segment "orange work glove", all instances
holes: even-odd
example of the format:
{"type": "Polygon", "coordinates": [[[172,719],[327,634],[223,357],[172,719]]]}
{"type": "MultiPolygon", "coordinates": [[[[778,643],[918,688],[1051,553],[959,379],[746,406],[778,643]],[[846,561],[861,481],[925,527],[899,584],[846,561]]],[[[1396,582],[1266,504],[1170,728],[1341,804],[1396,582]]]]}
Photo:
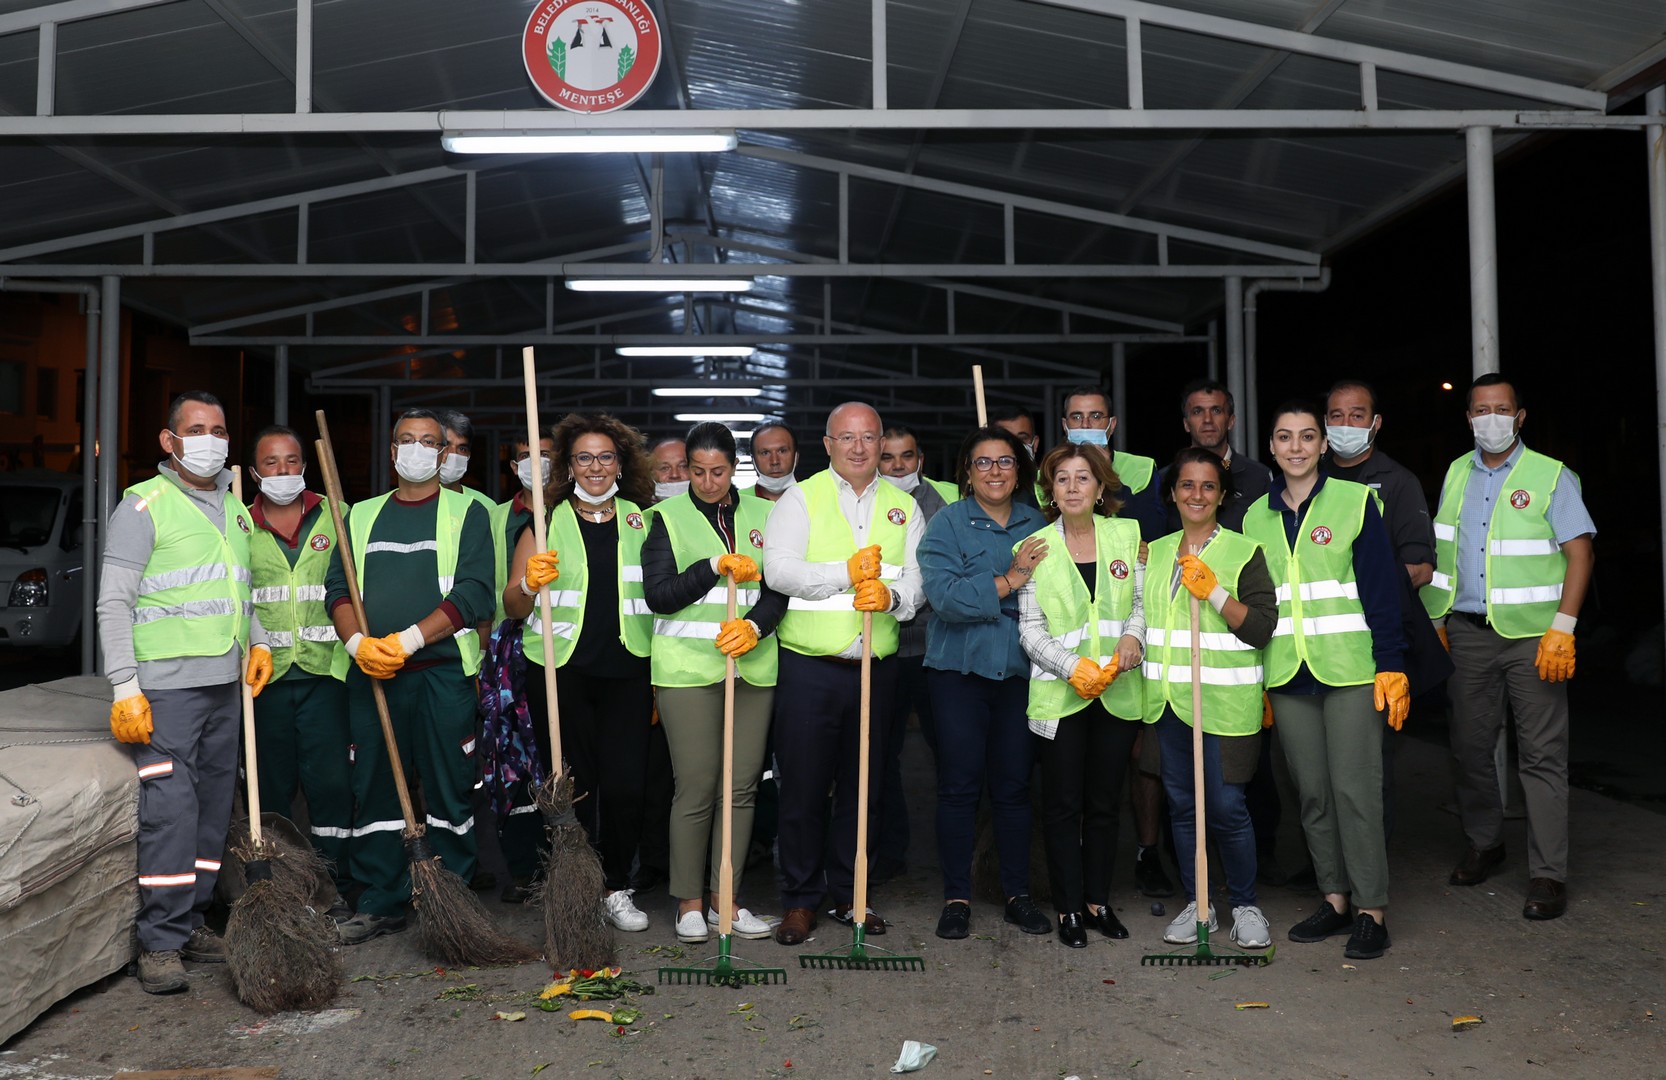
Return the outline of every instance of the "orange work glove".
{"type": "Polygon", "coordinates": [[[890,609],[892,601],[891,593],[887,586],[875,579],[862,581],[857,585],[853,606],[855,610],[882,614],[890,609]]]}
{"type": "Polygon", "coordinates": [[[255,645],[250,649],[247,661],[245,680],[252,690],[252,697],[258,697],[271,678],[274,670],[271,651],[267,646],[255,645]]]}
{"type": "Polygon", "coordinates": [[[1263,730],[1271,728],[1274,723],[1274,715],[1270,700],[1270,695],[1264,692],[1263,699],[1263,712],[1261,720],[1261,726],[1263,730]]]}
{"type": "Polygon", "coordinates": [[[1399,672],[1380,672],[1374,677],[1374,707],[1379,711],[1386,711],[1386,722],[1395,732],[1400,730],[1409,711],[1411,697],[1407,676],[1399,672]]]}
{"type": "Polygon", "coordinates": [[[1447,629],[1444,623],[1435,624],[1435,631],[1442,646],[1449,654],[1451,650],[1450,642],[1447,629]]]}
{"type": "Polygon", "coordinates": [[[403,666],[406,655],[398,640],[399,634],[392,634],[379,638],[365,638],[360,642],[355,659],[356,664],[367,676],[381,680],[391,679],[403,666]]]}
{"type": "Polygon", "coordinates": [[[545,551],[533,554],[528,559],[523,576],[527,591],[535,592],[555,581],[559,576],[559,555],[553,551],[545,551]]]}
{"type": "Polygon", "coordinates": [[[1573,677],[1575,670],[1575,635],[1552,628],[1545,632],[1536,650],[1535,665],[1543,681],[1553,683],[1563,682],[1573,677]]]}
{"type": "Polygon", "coordinates": [[[1098,664],[1087,658],[1083,657],[1078,659],[1076,666],[1068,682],[1081,698],[1092,700],[1100,696],[1108,685],[1103,669],[1098,664]]]}
{"type": "Polygon", "coordinates": [[[1114,657],[1109,661],[1100,665],[1103,684],[1103,690],[1109,690],[1120,672],[1118,660],[1114,657]]]}
{"type": "Polygon", "coordinates": [[[1217,576],[1201,559],[1194,555],[1184,555],[1179,558],[1181,584],[1194,596],[1203,601],[1208,601],[1212,593],[1219,585],[1217,576]]]}
{"type": "Polygon", "coordinates": [[[761,581],[761,572],[755,560],[745,555],[730,553],[720,557],[717,564],[717,571],[720,575],[731,577],[737,584],[761,581]]]}
{"type": "Polygon", "coordinates": [[[111,729],[114,736],[123,743],[150,743],[153,724],[150,702],[139,689],[137,680],[131,680],[117,688],[110,712],[111,729]]]}
{"type": "Polygon", "coordinates": [[[859,550],[847,560],[847,568],[853,585],[858,585],[865,581],[874,580],[880,576],[881,568],[881,554],[879,545],[870,545],[859,550]]]}
{"type": "Polygon", "coordinates": [[[727,656],[737,659],[754,649],[759,642],[758,632],[748,620],[739,618],[722,622],[715,643],[716,648],[727,656]]]}

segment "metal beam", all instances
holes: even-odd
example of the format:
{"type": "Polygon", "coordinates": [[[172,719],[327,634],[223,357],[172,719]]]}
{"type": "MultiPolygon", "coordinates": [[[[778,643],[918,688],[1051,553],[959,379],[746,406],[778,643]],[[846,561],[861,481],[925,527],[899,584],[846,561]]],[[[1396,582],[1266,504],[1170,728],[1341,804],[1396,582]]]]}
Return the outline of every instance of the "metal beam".
{"type": "Polygon", "coordinates": [[[23,10],[0,15],[0,36],[35,29],[47,23],[61,24],[135,9],[175,2],[175,0],[68,0],[66,2],[30,7],[23,10]]]}
{"type": "Polygon", "coordinates": [[[376,263],[306,264],[10,263],[0,264],[0,273],[41,277],[83,277],[113,274],[135,278],[229,278],[410,277],[434,275],[479,278],[512,277],[661,277],[726,278],[740,276],[798,278],[996,278],[1213,279],[1231,275],[1269,277],[1317,277],[1319,265],[1242,264],[1153,265],[1143,264],[960,264],[951,263],[810,265],[753,263],[691,264],[592,263],[569,261],[525,263],[376,263]]]}
{"type": "MultiPolygon", "coordinates": [[[[200,346],[274,347],[281,345],[316,347],[423,346],[480,347],[502,345],[529,346],[603,347],[688,344],[692,337],[680,334],[508,333],[496,334],[323,335],[309,337],[298,335],[196,336],[191,343],[200,346]]],[[[884,346],[911,345],[954,347],[965,344],[1015,345],[1105,345],[1148,336],[1107,333],[973,333],[857,332],[792,334],[748,333],[699,334],[694,340],[726,345],[788,346],[884,346]]],[[[398,362],[403,356],[389,356],[385,362],[398,362]]]]}
{"type": "Polygon", "coordinates": [[[1645,130],[1646,140],[1647,196],[1649,207],[1649,241],[1651,268],[1651,291],[1654,321],[1653,334],[1657,419],[1657,461],[1659,470],[1660,516],[1663,532],[1666,532],[1666,88],[1658,86],[1647,91],[1645,98],[1645,112],[1650,124],[1645,130]]]}

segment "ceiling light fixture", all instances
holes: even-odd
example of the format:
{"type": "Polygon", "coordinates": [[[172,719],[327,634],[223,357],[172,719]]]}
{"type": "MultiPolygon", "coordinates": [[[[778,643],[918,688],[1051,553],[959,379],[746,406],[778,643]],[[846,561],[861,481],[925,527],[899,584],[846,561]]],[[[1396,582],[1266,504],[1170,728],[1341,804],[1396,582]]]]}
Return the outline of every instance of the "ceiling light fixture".
{"type": "Polygon", "coordinates": [[[704,386],[660,387],[651,389],[652,396],[667,397],[713,398],[720,397],[756,397],[762,393],[762,388],[751,386],[727,386],[711,384],[704,386]]]}
{"type": "Polygon", "coordinates": [[[733,151],[738,143],[735,132],[714,130],[696,131],[612,131],[574,130],[569,131],[464,131],[443,133],[441,142],[444,149],[456,153],[489,154],[634,153],[695,153],[733,151]]]}
{"type": "Polygon", "coordinates": [[[661,277],[657,278],[570,278],[565,281],[566,288],[573,291],[588,292],[635,292],[658,293],[713,292],[750,292],[754,284],[751,278],[683,278],[661,277]]]}
{"type": "Polygon", "coordinates": [[[688,345],[649,346],[624,346],[616,349],[617,355],[629,357],[697,357],[706,356],[729,357],[751,357],[757,350],[752,346],[736,346],[692,344],[688,345]]]}
{"type": "Polygon", "coordinates": [[[683,422],[716,422],[720,423],[739,422],[758,422],[766,419],[766,414],[755,412],[684,412],[673,415],[675,420],[683,422]]]}

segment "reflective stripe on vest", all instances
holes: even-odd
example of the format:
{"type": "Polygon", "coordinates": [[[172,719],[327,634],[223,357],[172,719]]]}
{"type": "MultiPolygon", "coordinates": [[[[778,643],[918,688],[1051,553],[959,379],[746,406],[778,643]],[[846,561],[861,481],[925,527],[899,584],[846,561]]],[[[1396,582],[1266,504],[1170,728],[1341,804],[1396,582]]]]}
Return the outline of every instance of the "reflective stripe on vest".
{"type": "MultiPolygon", "coordinates": [[[[851,588],[816,602],[790,596],[788,609],[776,632],[782,644],[804,655],[836,656],[855,642],[861,631],[862,615],[853,608],[855,588],[851,588]]],[[[814,563],[844,562],[858,550],[853,531],[840,507],[833,471],[825,469],[797,485],[805,500],[810,529],[804,559],[814,563]]],[[[913,498],[894,486],[875,479],[872,515],[864,546],[879,545],[881,552],[880,580],[889,587],[900,577],[906,557],[907,520],[919,510],[913,498]]],[[[872,651],[875,658],[884,658],[896,653],[899,635],[895,616],[874,612],[872,651]]]]}
{"type": "MultiPolygon", "coordinates": [[[[576,514],[568,499],[552,508],[547,537],[548,550],[558,553],[560,575],[550,590],[553,661],[557,669],[567,663],[583,630],[583,618],[590,574],[586,550],[576,514]]],[[[641,549],[647,533],[647,517],[637,505],[616,495],[614,522],[619,537],[615,570],[619,584],[621,641],[629,652],[638,657],[649,657],[653,616],[644,596],[642,582],[641,549]]],[[[537,597],[523,630],[523,651],[528,662],[544,664],[542,607],[537,597]]]]}
{"type": "Polygon", "coordinates": [[[329,508],[321,503],[313,525],[302,535],[299,554],[293,567],[279,545],[281,541],[267,529],[256,529],[250,543],[253,581],[252,597],[272,653],[273,681],[280,680],[292,665],[314,675],[332,675],[338,665],[334,658],[339,642],[332,622],[325,608],[326,587],[324,583],[336,538],[329,508]]]}
{"type": "Polygon", "coordinates": [[[1366,503],[1375,496],[1367,486],[1330,477],[1306,505],[1298,525],[1299,534],[1293,550],[1287,539],[1283,515],[1271,507],[1271,495],[1262,496],[1245,514],[1244,533],[1263,546],[1279,600],[1279,618],[1265,652],[1266,686],[1271,689],[1289,682],[1304,661],[1318,682],[1334,687],[1370,684],[1376,675],[1371,633],[1360,603],[1353,565],[1353,545],[1361,531],[1366,503]]]}
{"type": "MultiPolygon", "coordinates": [[[[366,555],[377,552],[407,553],[430,550],[436,551],[437,576],[436,585],[442,597],[452,590],[460,549],[462,528],[473,499],[442,487],[438,492],[433,540],[407,543],[368,540],[376,520],[393,493],[387,493],[354,506],[350,512],[349,527],[362,597],[366,582],[366,555]]],[[[477,630],[471,625],[453,633],[465,675],[472,677],[478,672],[482,660],[477,630]]],[[[344,672],[346,666],[338,657],[334,669],[344,672]]],[[[346,657],[344,649],[339,656],[346,657]]]]}
{"type": "MultiPolygon", "coordinates": [[[[1567,564],[1545,512],[1565,465],[1526,448],[1505,478],[1488,524],[1484,569],[1487,592],[1487,617],[1494,630],[1505,638],[1538,637],[1548,629],[1560,603],[1567,564]]],[[[1439,618],[1451,610],[1456,591],[1457,537],[1465,490],[1474,469],[1474,454],[1466,454],[1449,465],[1434,525],[1437,571],[1419,594],[1429,615],[1439,618]]]]}
{"type": "MultiPolygon", "coordinates": [[[[1067,557],[1043,559],[1033,572],[1036,601],[1046,619],[1049,634],[1077,655],[1102,665],[1114,661],[1116,646],[1132,611],[1134,576],[1140,541],[1138,525],[1133,521],[1095,515],[1096,575],[1092,599],[1075,565],[1067,557]]],[[[1033,663],[1026,716],[1033,720],[1055,720],[1075,713],[1091,704],[1064,680],[1033,663]]],[[[1108,691],[1095,700],[1106,711],[1123,719],[1140,720],[1144,707],[1143,674],[1138,668],[1118,675],[1108,691]]],[[[1060,539],[1059,526],[1052,524],[1035,533],[1051,543],[1060,539]]]]}
{"type": "MultiPolygon", "coordinates": [[[[721,577],[716,584],[694,602],[672,614],[655,619],[651,657],[652,679],[655,686],[678,687],[709,686],[723,681],[726,669],[725,656],[714,645],[727,614],[727,586],[721,577]]],[[[655,505],[654,514],[665,524],[676,568],[682,568],[728,553],[724,542],[689,492],[655,505]]],[[[772,505],[758,499],[738,499],[734,519],[736,550],[761,563],[767,517],[772,505]]],[[[774,686],[777,682],[778,641],[772,635],[760,639],[756,647],[736,661],[737,675],[753,686],[774,686]]],[[[760,591],[759,582],[748,582],[737,585],[737,617],[743,617],[754,606],[760,591]]]]}
{"type": "Polygon", "coordinates": [[[165,475],[129,487],[123,494],[137,496],[136,509],[149,515],[153,523],[154,544],[140,580],[133,615],[133,639],[136,658],[141,661],[197,656],[221,656],[235,645],[247,649],[251,614],[249,522],[248,510],[227,490],[222,493],[224,530],[217,530],[189,496],[165,475]]]}
{"type": "MultiPolygon", "coordinates": [[[[1175,533],[1150,543],[1144,601],[1147,624],[1147,649],[1144,667],[1145,721],[1156,722],[1168,706],[1188,725],[1192,723],[1190,593],[1183,586],[1171,592],[1170,587],[1182,533],[1175,533]]],[[[1199,643],[1205,733],[1220,735],[1248,735],[1259,731],[1262,711],[1263,652],[1239,640],[1219,613],[1206,602],[1199,602],[1199,643]]],[[[1237,598],[1240,572],[1260,547],[1252,538],[1222,528],[1200,554],[1229,596],[1237,598]]]]}

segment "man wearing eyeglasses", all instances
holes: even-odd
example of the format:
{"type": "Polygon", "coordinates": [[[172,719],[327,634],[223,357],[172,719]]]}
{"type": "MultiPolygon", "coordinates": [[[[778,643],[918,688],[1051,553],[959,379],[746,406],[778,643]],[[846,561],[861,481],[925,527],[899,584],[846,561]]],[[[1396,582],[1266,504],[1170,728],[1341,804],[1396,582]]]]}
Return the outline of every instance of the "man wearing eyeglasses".
{"type": "Polygon", "coordinates": [[[442,488],[439,469],[448,451],[442,420],[432,411],[413,408],[398,418],[389,450],[398,478],[397,490],[354,505],[327,575],[326,605],[345,649],[336,665],[345,678],[354,757],[352,877],[366,885],[353,917],[337,926],[342,944],[353,945],[405,929],[411,883],[401,837],[404,826],[370,680],[381,681],[406,775],[421,783],[429,841],[446,866],[467,881],[474,874],[476,850],[472,794],[477,776],[474,678],[482,662],[477,627],[494,613],[492,528],[485,508],[468,496],[442,488]],[[350,544],[367,625],[361,634],[349,597],[340,551],[350,544]]]}
{"type": "Polygon", "coordinates": [[[862,918],[867,935],[884,934],[886,924],[876,913],[853,911],[862,614],[873,614],[869,762],[876,771],[895,715],[899,623],[912,618],[923,600],[916,551],[924,527],[915,499],[878,476],[882,425],[877,411],[853,401],[836,407],[828,418],[824,443],[832,465],[785,492],[771,511],[766,530],[763,573],[770,586],[789,597],[788,611],[776,631],[780,644],[780,683],[793,691],[777,697],[773,743],[780,790],[779,854],[784,919],[775,936],[784,945],[800,945],[815,928],[817,906],[831,897],[833,918],[848,924],[862,918]],[[826,863],[829,787],[834,787],[832,861],[826,863]]]}

